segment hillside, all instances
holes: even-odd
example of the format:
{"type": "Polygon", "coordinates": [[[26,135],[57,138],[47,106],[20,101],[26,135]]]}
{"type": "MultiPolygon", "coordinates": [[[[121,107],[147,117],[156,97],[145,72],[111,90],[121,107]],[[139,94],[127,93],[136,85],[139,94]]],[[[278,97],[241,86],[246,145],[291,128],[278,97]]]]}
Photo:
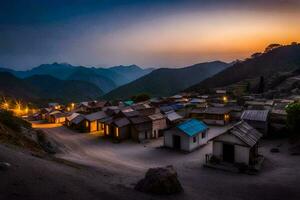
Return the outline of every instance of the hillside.
{"type": "Polygon", "coordinates": [[[105,73],[98,73],[96,69],[94,68],[90,68],[78,67],[78,69],[73,72],[67,79],[68,80],[76,80],[88,82],[93,84],[100,88],[104,93],[108,92],[112,90],[117,87],[116,83],[109,78],[105,77],[107,76],[100,75],[105,73]]]}
{"type": "Polygon", "coordinates": [[[107,68],[100,68],[80,66],[75,66],[65,63],[54,63],[50,64],[43,64],[26,71],[17,71],[10,69],[4,68],[0,68],[0,72],[9,72],[20,78],[27,78],[34,75],[50,75],[56,78],[63,80],[80,80],[92,83],[96,85],[105,93],[110,91],[120,86],[130,82],[147,74],[151,72],[151,69],[143,69],[135,65],[125,66],[119,66],[107,68]]]}
{"type": "Polygon", "coordinates": [[[31,101],[35,103],[40,103],[50,101],[66,102],[73,101],[79,101],[98,98],[103,94],[99,88],[93,84],[87,82],[81,81],[76,81],[62,80],[46,75],[35,75],[28,78],[22,79],[18,78],[11,74],[7,72],[0,72],[0,94],[4,96],[8,96],[14,98],[21,99],[27,101],[31,101]]]}
{"type": "Polygon", "coordinates": [[[110,92],[103,97],[109,99],[116,99],[127,98],[133,95],[140,93],[147,93],[153,96],[165,96],[174,94],[196,83],[221,71],[226,68],[229,64],[219,61],[203,63],[193,65],[188,67],[173,69],[166,68],[158,69],[153,71],[149,74],[142,77],[130,83],[120,87],[110,92]]]}
{"type": "Polygon", "coordinates": [[[279,72],[286,72],[295,70],[300,67],[300,45],[293,45],[281,46],[277,48],[267,51],[261,54],[257,54],[248,59],[244,61],[238,62],[224,70],[205,80],[185,90],[186,91],[201,91],[210,88],[223,87],[238,83],[244,81],[248,79],[258,79],[262,76],[266,80],[273,75],[279,72]]]}

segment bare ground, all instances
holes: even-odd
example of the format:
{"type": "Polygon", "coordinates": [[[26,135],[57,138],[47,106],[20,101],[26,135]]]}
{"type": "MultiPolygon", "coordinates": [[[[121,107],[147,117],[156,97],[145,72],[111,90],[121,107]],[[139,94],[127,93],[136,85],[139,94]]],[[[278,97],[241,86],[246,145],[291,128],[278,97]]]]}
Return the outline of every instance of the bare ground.
{"type": "Polygon", "coordinates": [[[247,199],[251,200],[258,199],[300,199],[299,185],[300,181],[300,156],[291,156],[288,152],[289,144],[285,141],[263,141],[260,151],[266,158],[263,169],[260,174],[253,176],[226,172],[203,168],[204,155],[211,151],[211,143],[193,153],[187,154],[166,149],[160,148],[163,139],[155,140],[147,144],[137,144],[130,141],[126,141],[119,144],[114,144],[110,141],[95,135],[76,133],[64,127],[58,127],[38,124],[38,128],[42,128],[48,135],[60,143],[62,152],[56,155],[56,159],[34,157],[27,153],[0,146],[0,161],[10,162],[13,166],[7,171],[0,171],[0,199],[206,199],[247,199]],[[173,164],[179,175],[180,180],[185,190],[183,194],[171,196],[156,196],[144,194],[133,190],[134,184],[143,177],[147,169],[151,167],[163,166],[173,164]],[[270,153],[270,149],[279,146],[280,153],[270,153]]]}

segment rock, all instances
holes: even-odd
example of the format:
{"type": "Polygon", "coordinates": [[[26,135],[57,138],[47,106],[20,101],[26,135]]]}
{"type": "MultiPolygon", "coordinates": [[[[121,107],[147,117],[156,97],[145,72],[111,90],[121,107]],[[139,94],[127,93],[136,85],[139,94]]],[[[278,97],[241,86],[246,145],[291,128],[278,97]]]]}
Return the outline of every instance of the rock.
{"type": "Polygon", "coordinates": [[[174,166],[166,166],[168,167],[150,168],[146,173],[145,178],[139,181],[135,187],[136,190],[147,193],[160,194],[170,194],[179,193],[183,191],[183,189],[178,179],[177,174],[177,173],[173,167],[174,166]]]}
{"type": "Polygon", "coordinates": [[[9,163],[5,162],[0,162],[0,169],[1,171],[5,171],[9,169],[11,165],[9,163]]]}

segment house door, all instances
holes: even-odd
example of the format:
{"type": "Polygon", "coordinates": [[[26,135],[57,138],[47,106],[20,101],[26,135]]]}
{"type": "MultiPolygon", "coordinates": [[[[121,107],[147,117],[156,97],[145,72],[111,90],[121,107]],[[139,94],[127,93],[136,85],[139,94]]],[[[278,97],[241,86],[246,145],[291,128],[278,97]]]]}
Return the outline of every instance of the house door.
{"type": "Polygon", "coordinates": [[[90,132],[94,132],[97,131],[97,121],[94,121],[90,122],[90,132]]]}
{"type": "Polygon", "coordinates": [[[223,161],[224,161],[232,163],[234,162],[234,145],[228,144],[223,144],[223,161]]]}
{"type": "Polygon", "coordinates": [[[181,148],[181,140],[180,136],[176,135],[173,135],[173,148],[180,150],[181,148]]]}

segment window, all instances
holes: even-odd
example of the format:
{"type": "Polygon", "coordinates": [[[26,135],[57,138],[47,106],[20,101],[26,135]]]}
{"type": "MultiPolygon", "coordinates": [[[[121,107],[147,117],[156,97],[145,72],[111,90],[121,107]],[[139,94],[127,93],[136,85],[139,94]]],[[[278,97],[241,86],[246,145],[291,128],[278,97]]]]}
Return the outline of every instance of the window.
{"type": "Polygon", "coordinates": [[[120,128],[116,127],[116,137],[119,137],[119,129],[120,128]]]}
{"type": "Polygon", "coordinates": [[[193,137],[193,142],[196,143],[197,139],[197,137],[193,137]]]}
{"type": "Polygon", "coordinates": [[[202,134],[202,138],[205,138],[206,136],[206,132],[203,132],[202,134]]]}

